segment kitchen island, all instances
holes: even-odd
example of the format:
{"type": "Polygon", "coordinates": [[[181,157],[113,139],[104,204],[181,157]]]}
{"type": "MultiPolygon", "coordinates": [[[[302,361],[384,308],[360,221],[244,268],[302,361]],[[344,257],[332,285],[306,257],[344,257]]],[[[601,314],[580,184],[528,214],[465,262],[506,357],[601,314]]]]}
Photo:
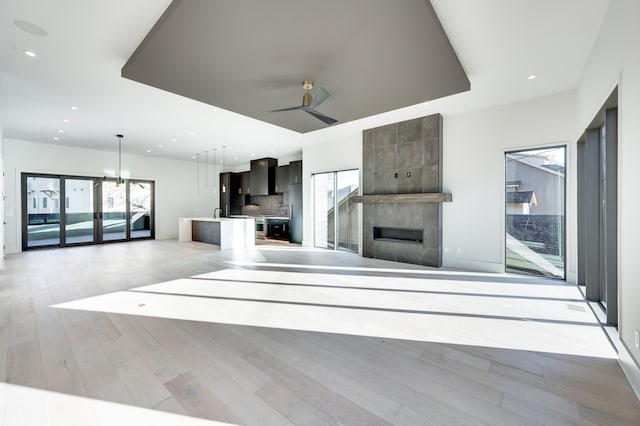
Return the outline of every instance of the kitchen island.
{"type": "Polygon", "coordinates": [[[198,241],[218,245],[221,250],[238,249],[255,246],[255,223],[254,219],[249,217],[237,218],[224,218],[198,217],[196,218],[179,218],[179,241],[198,241]]]}

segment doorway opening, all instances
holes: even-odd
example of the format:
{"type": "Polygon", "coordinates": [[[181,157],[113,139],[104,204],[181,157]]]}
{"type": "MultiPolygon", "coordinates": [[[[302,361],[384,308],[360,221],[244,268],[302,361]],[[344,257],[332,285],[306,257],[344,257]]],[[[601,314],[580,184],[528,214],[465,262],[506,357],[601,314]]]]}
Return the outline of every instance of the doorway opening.
{"type": "Polygon", "coordinates": [[[565,180],[566,146],[554,146],[548,147],[505,152],[505,270],[510,272],[561,279],[565,279],[566,228],[565,221],[565,180]]]}
{"type": "Polygon", "coordinates": [[[154,181],[125,180],[121,185],[115,179],[23,173],[21,181],[22,191],[22,249],[26,250],[45,247],[62,247],[85,244],[96,244],[104,242],[154,238],[154,181]]]}

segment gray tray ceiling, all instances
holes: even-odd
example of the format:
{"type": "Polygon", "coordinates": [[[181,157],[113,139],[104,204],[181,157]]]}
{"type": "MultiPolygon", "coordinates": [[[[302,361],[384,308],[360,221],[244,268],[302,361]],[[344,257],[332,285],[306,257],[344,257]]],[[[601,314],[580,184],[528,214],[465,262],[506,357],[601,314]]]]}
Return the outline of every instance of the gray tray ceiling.
{"type": "Polygon", "coordinates": [[[331,93],[331,97],[318,107],[318,111],[338,119],[338,124],[469,90],[469,81],[430,3],[424,0],[191,0],[175,0],[169,7],[126,63],[122,70],[123,77],[279,126],[304,133],[328,126],[301,110],[269,114],[270,110],[300,105],[304,91],[301,86],[302,79],[310,79],[331,93]]]}

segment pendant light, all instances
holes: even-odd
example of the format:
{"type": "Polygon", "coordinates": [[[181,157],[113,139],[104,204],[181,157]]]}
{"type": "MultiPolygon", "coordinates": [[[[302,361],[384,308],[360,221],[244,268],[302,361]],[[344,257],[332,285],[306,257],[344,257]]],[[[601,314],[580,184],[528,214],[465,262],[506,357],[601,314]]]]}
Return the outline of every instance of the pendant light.
{"type": "Polygon", "coordinates": [[[197,193],[200,193],[200,153],[197,153],[196,156],[196,173],[197,189],[197,193]]]}
{"type": "Polygon", "coordinates": [[[120,184],[124,183],[124,181],[121,174],[121,162],[122,158],[121,147],[122,138],[125,137],[121,134],[117,134],[115,135],[118,139],[118,172],[116,182],[116,187],[119,187],[120,184]]]}
{"type": "Polygon", "coordinates": [[[218,189],[217,182],[218,182],[217,179],[218,178],[216,172],[216,148],[213,148],[213,172],[212,170],[213,176],[213,189],[214,193],[216,193],[218,189]]]}
{"type": "Polygon", "coordinates": [[[209,192],[208,191],[208,150],[205,150],[205,161],[204,165],[205,175],[205,191],[209,192]]]}
{"type": "MultiPolygon", "coordinates": [[[[222,167],[221,169],[224,174],[225,160],[225,152],[226,146],[222,146],[222,159],[221,161],[222,167]]],[[[223,182],[222,187],[222,192],[225,193],[227,189],[225,184],[223,182]]]]}

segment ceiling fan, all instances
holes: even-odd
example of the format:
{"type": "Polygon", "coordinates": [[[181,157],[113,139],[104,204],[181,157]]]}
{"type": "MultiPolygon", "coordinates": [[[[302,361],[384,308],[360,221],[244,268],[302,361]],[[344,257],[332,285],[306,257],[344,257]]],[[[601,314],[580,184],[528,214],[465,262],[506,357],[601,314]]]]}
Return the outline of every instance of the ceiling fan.
{"type": "Polygon", "coordinates": [[[302,85],[306,92],[303,96],[302,105],[270,111],[271,112],[277,112],[297,110],[302,110],[317,118],[327,124],[333,124],[339,121],[322,113],[316,110],[319,105],[331,96],[326,90],[321,87],[319,87],[314,96],[311,95],[311,91],[313,87],[313,81],[309,80],[303,80],[302,85]]]}

